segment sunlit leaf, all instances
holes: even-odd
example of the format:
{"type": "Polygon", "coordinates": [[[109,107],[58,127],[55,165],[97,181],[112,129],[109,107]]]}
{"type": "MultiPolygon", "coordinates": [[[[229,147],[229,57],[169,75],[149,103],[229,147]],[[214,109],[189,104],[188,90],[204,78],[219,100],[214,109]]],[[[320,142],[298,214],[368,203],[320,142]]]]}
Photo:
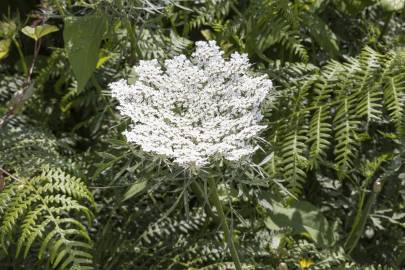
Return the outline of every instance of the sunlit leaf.
{"type": "Polygon", "coordinates": [[[135,196],[143,191],[144,191],[147,186],[147,181],[140,181],[142,182],[138,182],[132,185],[129,189],[125,194],[123,198],[123,201],[127,200],[135,196]]]}
{"type": "Polygon", "coordinates": [[[312,266],[310,265],[313,265],[314,263],[312,260],[307,258],[304,258],[300,260],[299,263],[301,269],[306,269],[312,266]]]}
{"type": "Polygon", "coordinates": [[[404,8],[405,0],[380,0],[380,3],[384,10],[385,9],[387,11],[398,11],[404,8]]]}
{"type": "Polygon", "coordinates": [[[26,35],[31,38],[35,40],[38,40],[43,37],[51,33],[55,32],[59,30],[56,26],[45,24],[41,25],[39,25],[34,27],[28,26],[24,27],[21,31],[26,35]]]}

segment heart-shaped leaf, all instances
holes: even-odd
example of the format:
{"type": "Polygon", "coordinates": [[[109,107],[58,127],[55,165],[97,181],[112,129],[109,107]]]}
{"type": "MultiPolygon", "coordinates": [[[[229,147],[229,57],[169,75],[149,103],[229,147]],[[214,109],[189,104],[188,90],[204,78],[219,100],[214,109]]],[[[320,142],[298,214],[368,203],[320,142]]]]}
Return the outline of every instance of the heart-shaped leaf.
{"type": "Polygon", "coordinates": [[[41,25],[39,25],[34,27],[28,26],[24,27],[21,31],[26,35],[31,38],[37,41],[38,40],[43,37],[51,33],[55,32],[59,30],[56,26],[45,24],[41,25]]]}
{"type": "Polygon", "coordinates": [[[68,58],[78,83],[78,91],[81,91],[85,86],[87,82],[96,68],[99,58],[99,52],[102,39],[106,26],[106,22],[104,17],[95,15],[86,15],[88,16],[76,17],[69,17],[65,19],[65,26],[63,35],[68,58]]]}

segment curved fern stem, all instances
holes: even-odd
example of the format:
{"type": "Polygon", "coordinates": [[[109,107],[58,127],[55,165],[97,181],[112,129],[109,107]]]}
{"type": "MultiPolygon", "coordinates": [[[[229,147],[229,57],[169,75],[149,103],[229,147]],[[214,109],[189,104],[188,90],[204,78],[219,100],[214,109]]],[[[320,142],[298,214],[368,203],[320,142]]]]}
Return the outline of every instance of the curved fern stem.
{"type": "Polygon", "coordinates": [[[218,214],[227,244],[229,249],[234,263],[237,270],[242,270],[241,264],[240,261],[235,242],[234,241],[232,232],[229,228],[223,208],[220,200],[218,194],[217,185],[216,181],[212,178],[209,178],[209,183],[211,191],[211,202],[213,207],[214,205],[216,209],[218,213],[218,214]]]}

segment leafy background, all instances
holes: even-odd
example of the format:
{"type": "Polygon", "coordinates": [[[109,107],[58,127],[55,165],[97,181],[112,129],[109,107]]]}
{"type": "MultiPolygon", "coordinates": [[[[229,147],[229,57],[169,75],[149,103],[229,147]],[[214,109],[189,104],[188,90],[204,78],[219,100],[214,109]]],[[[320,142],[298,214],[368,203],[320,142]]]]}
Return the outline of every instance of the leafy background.
{"type": "Polygon", "coordinates": [[[219,194],[234,235],[244,269],[405,269],[405,172],[404,168],[405,104],[405,23],[404,0],[301,0],[201,0],[197,1],[167,0],[60,0],[36,1],[2,0],[0,7],[0,269],[234,269],[233,263],[214,213],[207,206],[206,177],[220,178],[219,194]],[[115,110],[116,102],[108,94],[108,83],[121,78],[136,79],[130,68],[141,59],[165,59],[181,53],[189,54],[197,40],[215,40],[228,55],[235,51],[247,53],[256,72],[269,74],[275,86],[276,100],[263,110],[268,128],[263,134],[261,148],[254,157],[254,165],[244,168],[222,163],[220,176],[208,169],[206,174],[192,178],[160,157],[152,157],[126,142],[122,134],[128,124],[115,110]]]}

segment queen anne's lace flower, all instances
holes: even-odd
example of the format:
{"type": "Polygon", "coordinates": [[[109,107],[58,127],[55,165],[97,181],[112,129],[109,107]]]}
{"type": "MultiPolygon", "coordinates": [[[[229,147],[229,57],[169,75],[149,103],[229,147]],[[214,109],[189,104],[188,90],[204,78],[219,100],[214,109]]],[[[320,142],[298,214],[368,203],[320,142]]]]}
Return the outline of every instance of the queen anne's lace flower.
{"type": "Polygon", "coordinates": [[[252,139],[266,127],[258,124],[262,118],[260,107],[272,86],[272,82],[265,76],[250,76],[249,71],[250,65],[246,54],[233,53],[227,62],[223,57],[223,53],[214,41],[196,43],[196,50],[189,59],[181,55],[165,61],[162,69],[157,60],[143,61],[133,69],[139,77],[134,85],[128,85],[124,79],[111,84],[112,95],[120,101],[119,109],[122,115],[130,117],[132,121],[131,128],[124,133],[128,141],[140,145],[144,151],[163,155],[172,158],[174,162],[184,167],[207,165],[211,156],[220,155],[229,160],[236,161],[245,156],[252,154],[256,149],[251,143],[252,139]]]}

